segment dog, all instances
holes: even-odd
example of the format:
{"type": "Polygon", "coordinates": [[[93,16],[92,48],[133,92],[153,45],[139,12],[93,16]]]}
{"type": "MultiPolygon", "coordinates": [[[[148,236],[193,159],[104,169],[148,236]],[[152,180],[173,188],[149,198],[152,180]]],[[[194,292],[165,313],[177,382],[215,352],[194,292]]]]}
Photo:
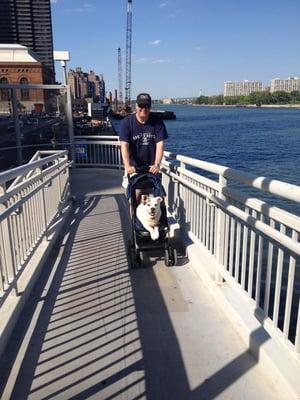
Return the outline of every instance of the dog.
{"type": "Polygon", "coordinates": [[[142,194],[140,203],[136,210],[136,215],[146,230],[150,232],[151,239],[156,241],[159,237],[159,230],[158,226],[161,215],[160,203],[164,200],[160,197],[155,197],[151,195],[142,194]]]}

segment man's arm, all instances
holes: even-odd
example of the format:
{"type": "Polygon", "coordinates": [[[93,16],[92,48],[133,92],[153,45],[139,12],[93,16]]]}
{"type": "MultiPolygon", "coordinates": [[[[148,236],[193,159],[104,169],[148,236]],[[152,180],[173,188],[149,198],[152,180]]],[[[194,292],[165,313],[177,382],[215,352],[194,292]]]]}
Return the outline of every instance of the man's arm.
{"type": "Polygon", "coordinates": [[[127,174],[131,174],[135,172],[135,167],[131,166],[130,163],[130,156],[129,143],[127,142],[122,141],[120,142],[121,146],[121,153],[125,169],[125,170],[127,174]]]}
{"type": "Polygon", "coordinates": [[[150,166],[149,172],[156,174],[158,173],[160,169],[160,165],[163,155],[164,150],[165,142],[164,140],[159,141],[161,142],[156,143],[156,150],[155,161],[154,165],[150,166]]]}

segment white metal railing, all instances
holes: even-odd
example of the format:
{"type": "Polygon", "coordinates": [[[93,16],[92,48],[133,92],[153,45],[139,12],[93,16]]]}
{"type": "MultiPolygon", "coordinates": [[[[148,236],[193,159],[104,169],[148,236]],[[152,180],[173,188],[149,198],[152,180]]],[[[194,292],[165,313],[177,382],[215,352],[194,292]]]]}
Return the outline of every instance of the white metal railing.
{"type": "Polygon", "coordinates": [[[67,151],[38,151],[32,158],[28,164],[0,173],[0,297],[14,289],[14,293],[18,294],[18,278],[30,259],[36,247],[40,241],[47,238],[48,230],[68,200],[70,192],[69,183],[69,174],[68,170],[69,164],[67,151]]]}
{"type": "Polygon", "coordinates": [[[276,336],[294,352],[300,353],[300,307],[299,303],[300,285],[300,245],[299,241],[300,217],[253,196],[231,186],[238,183],[300,204],[300,186],[261,177],[255,177],[227,167],[165,152],[163,163],[164,180],[169,210],[179,222],[182,230],[186,232],[217,259],[217,281],[224,279],[233,288],[243,293],[261,316],[264,325],[271,335],[276,336]],[[190,170],[192,166],[216,175],[216,180],[205,177],[190,170]]]}
{"type": "MultiPolygon", "coordinates": [[[[299,310],[300,276],[300,245],[299,240],[300,218],[292,213],[270,204],[263,200],[253,196],[231,184],[241,184],[258,192],[274,195],[300,204],[300,187],[283,182],[249,175],[227,167],[165,152],[162,167],[165,188],[167,192],[168,209],[178,221],[182,231],[186,232],[203,248],[215,257],[217,264],[217,281],[225,280],[235,290],[240,291],[261,314],[261,320],[270,334],[276,336],[296,354],[300,354],[300,314],[299,310]],[[190,168],[198,168],[216,176],[215,180],[194,172],[190,168]]],[[[96,167],[121,168],[122,164],[118,136],[76,136],[75,141],[75,167],[96,167]]],[[[22,221],[16,228],[14,220],[20,215],[32,215],[37,203],[44,210],[41,188],[37,189],[39,177],[34,174],[28,176],[23,183],[17,182],[9,190],[17,190],[18,185],[22,185],[23,194],[19,192],[11,192],[9,198],[2,184],[2,208],[5,199],[5,209],[0,216],[9,217],[10,230],[14,229],[16,237],[22,237],[22,221]],[[25,213],[18,213],[19,199],[17,193],[22,197],[32,196],[25,213]]],[[[1,258],[2,290],[7,282],[14,277],[26,253],[25,249],[31,247],[45,230],[43,211],[31,219],[27,237],[14,247],[12,252],[0,248],[1,254],[7,254],[8,264],[15,267],[5,267],[1,258]]],[[[62,152],[59,158],[67,170],[66,152],[62,152]]],[[[63,182],[65,192],[69,190],[67,184],[67,173],[63,182]]],[[[47,178],[43,177],[44,192],[50,188],[46,186],[47,178]]],[[[46,172],[48,168],[56,169],[55,164],[42,170],[40,174],[46,172]]],[[[29,173],[31,167],[23,166],[30,169],[23,170],[22,175],[29,173]]],[[[7,172],[7,180],[15,178],[7,172]]],[[[51,207],[52,202],[45,207],[51,207]]],[[[68,148],[69,144],[63,144],[68,148]]]]}
{"type": "Polygon", "coordinates": [[[75,162],[75,166],[86,167],[96,167],[117,168],[121,168],[122,164],[119,141],[118,136],[75,136],[75,156],[74,158],[75,162]]]}

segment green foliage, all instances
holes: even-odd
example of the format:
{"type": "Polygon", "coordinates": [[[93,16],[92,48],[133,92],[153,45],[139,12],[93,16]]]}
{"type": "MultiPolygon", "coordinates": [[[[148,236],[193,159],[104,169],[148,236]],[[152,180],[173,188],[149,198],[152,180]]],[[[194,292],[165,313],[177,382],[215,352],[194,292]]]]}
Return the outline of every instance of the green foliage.
{"type": "Polygon", "coordinates": [[[253,92],[249,95],[232,96],[228,96],[224,97],[223,95],[211,96],[201,96],[195,99],[193,103],[195,104],[212,105],[243,105],[254,104],[258,106],[264,105],[277,104],[291,104],[300,103],[300,91],[294,91],[290,93],[282,91],[271,93],[268,91],[263,91],[259,92],[253,92]]]}
{"type": "Polygon", "coordinates": [[[292,100],[292,102],[295,103],[300,103],[300,91],[293,91],[290,93],[292,100]]]}

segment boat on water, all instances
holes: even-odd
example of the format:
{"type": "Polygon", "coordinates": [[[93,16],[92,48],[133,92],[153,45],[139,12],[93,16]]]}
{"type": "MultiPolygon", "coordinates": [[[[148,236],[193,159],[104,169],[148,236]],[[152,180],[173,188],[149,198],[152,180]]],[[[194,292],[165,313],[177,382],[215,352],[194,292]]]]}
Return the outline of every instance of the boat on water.
{"type": "Polygon", "coordinates": [[[156,115],[160,117],[165,120],[174,120],[176,119],[176,115],[173,111],[161,110],[152,110],[151,112],[156,115]]]}

